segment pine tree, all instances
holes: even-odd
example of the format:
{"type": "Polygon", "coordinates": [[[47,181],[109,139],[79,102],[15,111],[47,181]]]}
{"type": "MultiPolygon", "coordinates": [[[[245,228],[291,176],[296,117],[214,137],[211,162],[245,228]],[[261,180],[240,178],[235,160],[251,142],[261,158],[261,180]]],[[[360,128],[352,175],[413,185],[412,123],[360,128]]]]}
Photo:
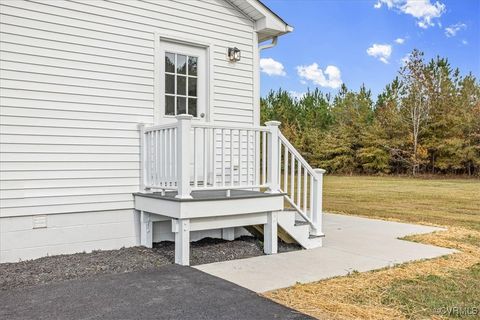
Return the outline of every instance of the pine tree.
{"type": "Polygon", "coordinates": [[[400,69],[399,74],[379,95],[374,103],[370,92],[364,84],[356,91],[350,90],[343,84],[336,95],[324,94],[319,89],[309,90],[300,98],[293,98],[286,90],[271,91],[266,97],[261,99],[261,123],[272,119],[281,121],[281,131],[313,166],[326,168],[330,173],[350,174],[423,173],[467,174],[480,176],[480,83],[470,74],[462,76],[460,70],[452,68],[448,60],[437,56],[425,64],[422,51],[414,50],[411,54],[408,62],[400,69]]]}

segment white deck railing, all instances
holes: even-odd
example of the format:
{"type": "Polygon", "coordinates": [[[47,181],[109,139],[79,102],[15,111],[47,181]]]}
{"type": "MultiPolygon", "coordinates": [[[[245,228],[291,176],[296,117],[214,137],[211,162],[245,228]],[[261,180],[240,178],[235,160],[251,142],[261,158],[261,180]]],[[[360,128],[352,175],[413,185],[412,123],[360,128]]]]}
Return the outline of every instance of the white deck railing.
{"type": "Polygon", "coordinates": [[[265,172],[266,168],[266,153],[260,151],[262,147],[265,148],[268,131],[268,127],[244,127],[222,126],[206,123],[192,123],[193,164],[192,181],[191,180],[192,190],[237,189],[250,189],[267,187],[265,172]]]}
{"type": "Polygon", "coordinates": [[[141,141],[142,175],[141,189],[177,190],[177,160],[178,156],[177,147],[177,137],[178,127],[176,123],[173,124],[152,126],[147,128],[143,125],[140,126],[141,135],[140,137],[141,141]]]}
{"type": "Polygon", "coordinates": [[[191,192],[195,190],[227,190],[227,195],[231,189],[248,189],[259,190],[266,188],[266,192],[275,193],[280,192],[285,193],[285,198],[311,226],[311,234],[321,235],[322,191],[322,183],[324,170],[311,168],[305,160],[279,131],[280,122],[274,121],[267,122],[265,126],[226,126],[194,121],[190,115],[179,115],[176,122],[171,124],[151,126],[140,125],[141,155],[141,190],[146,192],[175,190],[178,198],[191,198],[191,192]]]}
{"type": "Polygon", "coordinates": [[[283,163],[283,179],[280,179],[280,190],[286,194],[285,197],[290,204],[302,217],[306,221],[311,225],[311,234],[319,236],[322,235],[322,218],[321,220],[322,208],[323,180],[324,169],[313,169],[299,153],[283,135],[279,132],[279,161],[283,163]]]}

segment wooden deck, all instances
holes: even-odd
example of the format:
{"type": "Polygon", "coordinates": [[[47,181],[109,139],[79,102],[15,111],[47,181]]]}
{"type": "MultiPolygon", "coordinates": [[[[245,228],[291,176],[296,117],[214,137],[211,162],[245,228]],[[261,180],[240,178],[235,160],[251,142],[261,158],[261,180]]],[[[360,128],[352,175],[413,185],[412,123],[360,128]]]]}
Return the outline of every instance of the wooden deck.
{"type": "Polygon", "coordinates": [[[170,220],[172,224],[172,231],[175,235],[175,262],[183,265],[189,265],[189,252],[190,232],[195,231],[230,228],[253,225],[265,225],[265,252],[269,254],[276,252],[277,224],[277,212],[283,209],[283,193],[266,193],[257,191],[235,190],[228,191],[224,190],[203,190],[191,192],[191,198],[176,198],[177,192],[155,193],[135,193],[135,209],[140,211],[141,217],[140,221],[141,227],[141,244],[148,247],[152,247],[152,238],[153,222],[170,220]]]}
{"type": "Polygon", "coordinates": [[[191,194],[192,198],[176,198],[177,192],[173,191],[165,192],[164,196],[161,192],[145,193],[134,193],[134,196],[137,196],[170,201],[183,202],[210,201],[235,200],[256,198],[275,197],[285,194],[281,193],[269,193],[257,191],[241,190],[229,190],[230,195],[226,195],[228,194],[226,190],[200,190],[198,191],[193,191],[191,194]]]}

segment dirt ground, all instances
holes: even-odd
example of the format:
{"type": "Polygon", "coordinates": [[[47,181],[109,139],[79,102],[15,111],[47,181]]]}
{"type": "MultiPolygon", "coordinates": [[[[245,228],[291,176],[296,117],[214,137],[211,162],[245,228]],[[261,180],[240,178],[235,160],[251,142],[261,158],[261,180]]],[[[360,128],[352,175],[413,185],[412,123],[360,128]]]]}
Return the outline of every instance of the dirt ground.
{"type": "MultiPolygon", "coordinates": [[[[154,243],[154,248],[150,249],[142,247],[123,248],[118,250],[96,251],[89,253],[81,253],[46,257],[22,262],[0,264],[0,290],[6,290],[14,288],[32,286],[40,284],[83,278],[87,278],[100,274],[110,274],[155,269],[163,265],[174,263],[174,242],[166,242],[154,243]]],[[[244,236],[232,241],[208,238],[191,243],[191,265],[196,265],[221,261],[245,258],[263,255],[263,245],[261,241],[253,237],[244,236]]],[[[279,252],[299,250],[299,246],[279,242],[279,252]]]]}

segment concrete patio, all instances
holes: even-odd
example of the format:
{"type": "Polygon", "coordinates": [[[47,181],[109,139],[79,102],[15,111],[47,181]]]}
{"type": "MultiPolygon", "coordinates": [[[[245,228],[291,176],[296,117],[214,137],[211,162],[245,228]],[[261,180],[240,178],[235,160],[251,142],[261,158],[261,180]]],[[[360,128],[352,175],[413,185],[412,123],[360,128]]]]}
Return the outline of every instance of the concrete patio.
{"type": "Polygon", "coordinates": [[[324,227],[326,236],[323,248],[311,249],[245,259],[200,265],[194,268],[224,279],[256,292],[262,292],[287,287],[295,284],[311,282],[338,276],[342,276],[354,271],[362,272],[392,266],[396,264],[423,259],[428,259],[450,254],[456,252],[455,250],[411,242],[397,239],[407,235],[427,233],[442,230],[441,228],[371,219],[335,214],[325,214],[324,227]]]}

